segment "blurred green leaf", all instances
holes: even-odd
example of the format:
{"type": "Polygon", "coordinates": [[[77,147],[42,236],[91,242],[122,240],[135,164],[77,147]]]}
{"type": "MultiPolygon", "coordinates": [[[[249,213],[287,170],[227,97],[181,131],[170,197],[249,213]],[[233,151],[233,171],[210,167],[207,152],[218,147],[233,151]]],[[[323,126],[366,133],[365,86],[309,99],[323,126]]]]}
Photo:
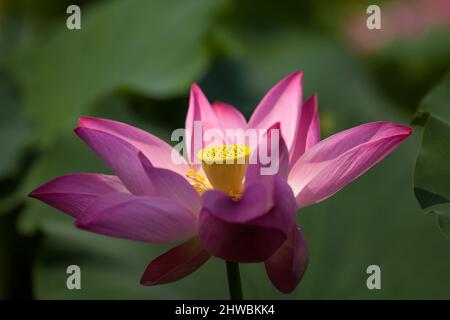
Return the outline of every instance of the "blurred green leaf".
{"type": "Polygon", "coordinates": [[[9,77],[4,73],[0,71],[0,144],[1,148],[0,167],[0,179],[5,177],[5,175],[12,175],[17,168],[17,164],[24,148],[30,141],[33,133],[33,129],[26,113],[21,104],[19,93],[9,77]]]}
{"type": "Polygon", "coordinates": [[[393,99],[406,111],[413,113],[417,107],[418,103],[427,93],[430,87],[442,78],[450,67],[450,59],[448,59],[450,52],[450,28],[439,28],[426,34],[421,37],[409,39],[397,39],[381,50],[366,57],[369,58],[369,66],[380,87],[383,91],[393,99]]]}
{"type": "Polygon", "coordinates": [[[204,72],[209,60],[203,37],[208,30],[211,16],[223,1],[196,0],[192,1],[160,0],[154,1],[130,0],[102,2],[95,6],[82,6],[82,30],[68,30],[62,20],[52,38],[30,54],[17,59],[14,64],[14,69],[24,89],[26,102],[35,118],[44,142],[48,143],[61,130],[72,126],[78,116],[84,114],[95,101],[111,93],[116,88],[126,88],[153,96],[162,97],[179,94],[204,72]]]}
{"type": "Polygon", "coordinates": [[[450,202],[450,147],[450,125],[430,114],[425,126],[422,143],[416,163],[415,178],[415,193],[422,208],[427,210],[434,205],[450,202]]]}
{"type": "Polygon", "coordinates": [[[450,122],[450,108],[449,104],[450,98],[450,73],[448,73],[443,79],[425,98],[419,108],[420,111],[424,112],[428,112],[441,119],[447,122],[450,122]]]}
{"type": "Polygon", "coordinates": [[[450,73],[445,78],[424,100],[419,109],[420,115],[427,114],[427,118],[424,125],[422,142],[417,159],[416,163],[414,179],[414,189],[416,197],[422,209],[427,212],[438,214],[438,223],[442,230],[450,238],[450,226],[449,222],[450,216],[450,104],[450,73]]]}
{"type": "Polygon", "coordinates": [[[415,78],[426,75],[437,65],[442,69],[442,67],[446,68],[450,67],[450,62],[448,58],[450,51],[450,43],[449,38],[450,30],[447,26],[443,28],[438,28],[417,39],[399,39],[391,43],[375,57],[376,59],[385,60],[397,61],[402,69],[401,71],[407,74],[411,77],[415,78]]]}
{"type": "Polygon", "coordinates": [[[296,70],[304,71],[303,83],[304,89],[304,100],[314,93],[318,93],[319,105],[323,129],[326,135],[338,129],[344,129],[361,121],[378,120],[386,117],[400,119],[401,115],[390,103],[388,99],[378,90],[376,84],[368,77],[367,72],[363,66],[341,47],[337,41],[327,35],[306,30],[302,31],[295,29],[275,29],[267,30],[263,33],[251,28],[239,29],[232,27],[226,27],[218,30],[217,35],[229,50],[229,54],[241,63],[240,72],[243,76],[247,91],[253,94],[252,98],[253,104],[244,109],[248,115],[271,86],[285,76],[296,70]]]}
{"type": "Polygon", "coordinates": [[[444,235],[449,239],[450,239],[450,215],[448,214],[450,211],[450,203],[445,203],[447,204],[442,204],[435,206],[438,207],[433,210],[438,213],[437,217],[438,221],[438,224],[444,235]]]}

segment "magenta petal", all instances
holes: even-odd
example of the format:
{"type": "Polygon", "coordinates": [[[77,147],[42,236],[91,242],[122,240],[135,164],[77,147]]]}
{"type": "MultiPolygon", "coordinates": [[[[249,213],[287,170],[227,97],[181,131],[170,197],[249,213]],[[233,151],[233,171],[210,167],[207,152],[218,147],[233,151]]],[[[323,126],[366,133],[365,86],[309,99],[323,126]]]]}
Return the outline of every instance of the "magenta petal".
{"type": "Polygon", "coordinates": [[[74,217],[78,217],[84,209],[90,205],[95,200],[99,197],[111,193],[115,193],[119,192],[128,193],[128,191],[118,177],[101,174],[77,173],[79,174],[70,174],[58,177],[44,184],[30,193],[30,197],[36,198],[59,210],[68,214],[74,217]]]}
{"type": "Polygon", "coordinates": [[[79,119],[79,127],[83,128],[92,129],[104,132],[114,136],[124,141],[133,146],[147,157],[155,167],[165,168],[179,173],[183,175],[189,168],[182,156],[177,152],[167,143],[155,136],[145,131],[127,124],[107,119],[88,117],[83,117],[79,119]]]}
{"type": "Polygon", "coordinates": [[[266,206],[267,201],[263,201],[267,198],[272,197],[268,192],[268,191],[263,184],[254,184],[246,188],[243,196],[238,201],[234,200],[223,192],[216,190],[207,191],[202,198],[202,208],[212,211],[223,220],[230,223],[240,223],[244,224],[257,218],[258,218],[267,213],[271,208],[266,206]],[[259,197],[260,201],[255,201],[253,200],[259,197]]]}
{"type": "Polygon", "coordinates": [[[315,94],[303,103],[302,111],[298,120],[296,132],[292,146],[290,150],[290,169],[293,165],[302,154],[320,141],[320,126],[317,95],[315,94]]]}
{"type": "Polygon", "coordinates": [[[96,200],[92,205],[88,207],[76,221],[77,227],[94,232],[110,236],[146,242],[157,243],[167,243],[185,239],[195,234],[197,229],[197,216],[182,206],[168,199],[160,197],[138,196],[129,195],[121,193],[117,193],[104,196],[96,200]]]}
{"type": "Polygon", "coordinates": [[[265,263],[266,271],[273,285],[280,291],[284,293],[289,293],[293,291],[301,280],[306,270],[308,263],[308,252],[307,245],[302,232],[297,226],[294,226],[287,240],[283,244],[265,263]]]}
{"type": "Polygon", "coordinates": [[[242,262],[258,262],[267,260],[281,245],[287,238],[289,232],[294,224],[296,209],[295,199],[290,188],[285,181],[278,177],[274,181],[273,194],[268,194],[268,191],[263,184],[253,184],[246,189],[241,199],[236,201],[220,191],[209,191],[204,194],[202,201],[203,206],[199,219],[199,235],[205,248],[210,254],[229,261],[242,262]],[[269,202],[274,203],[273,207],[268,209],[265,205],[269,202]],[[273,197],[274,201],[267,201],[266,197],[273,197]]]}
{"type": "Polygon", "coordinates": [[[302,156],[297,161],[290,172],[288,180],[296,196],[298,206],[302,207],[319,202],[331,196],[383,159],[411,134],[412,128],[387,122],[373,122],[349,129],[336,134],[320,142],[310,149],[302,156]]]}
{"type": "Polygon", "coordinates": [[[78,127],[75,131],[80,138],[89,145],[94,152],[116,173],[131,192],[137,195],[149,195],[153,193],[153,188],[151,183],[144,171],[140,160],[138,156],[139,152],[134,146],[115,136],[105,132],[92,129],[78,127]]]}
{"type": "Polygon", "coordinates": [[[155,195],[168,198],[177,203],[184,206],[192,212],[199,213],[200,209],[200,196],[186,179],[180,175],[170,170],[153,167],[147,158],[140,152],[139,157],[141,161],[148,178],[151,182],[154,189],[155,195]]]}
{"type": "Polygon", "coordinates": [[[297,120],[301,112],[302,104],[302,72],[296,72],[279,81],[265,96],[255,110],[249,121],[248,126],[250,128],[260,128],[267,129],[275,123],[280,121],[282,134],[289,150],[291,148],[294,138],[297,125],[297,120]]]}
{"type": "Polygon", "coordinates": [[[192,273],[205,263],[210,257],[206,250],[202,246],[198,237],[195,237],[171,249],[150,262],[143,274],[141,278],[141,285],[155,285],[169,283],[180,279],[192,273]]]}
{"type": "Polygon", "coordinates": [[[215,102],[212,107],[223,129],[245,129],[247,124],[246,120],[242,113],[234,107],[228,104],[221,102],[215,102]]]}
{"type": "Polygon", "coordinates": [[[283,138],[279,131],[278,138],[275,143],[278,148],[278,153],[273,152],[272,147],[272,141],[274,138],[272,129],[280,131],[280,124],[275,122],[260,139],[259,144],[252,153],[250,159],[245,176],[245,186],[247,187],[255,183],[262,183],[266,185],[266,187],[270,189],[274,182],[274,178],[278,173],[282,178],[286,179],[288,175],[289,156],[287,147],[283,138]],[[268,159],[261,159],[261,152],[265,158],[267,153],[268,159]],[[267,164],[266,162],[270,157],[270,160],[267,164]],[[275,170],[270,170],[271,166],[275,170]]]}
{"type": "Polygon", "coordinates": [[[214,111],[209,102],[199,87],[195,84],[191,86],[189,106],[185,125],[186,131],[186,146],[190,162],[197,163],[196,155],[198,151],[207,146],[213,144],[223,144],[222,127],[214,111]],[[206,130],[213,131],[213,135],[206,140],[205,133],[206,130]],[[196,129],[194,123],[196,122],[201,125],[196,129]]]}

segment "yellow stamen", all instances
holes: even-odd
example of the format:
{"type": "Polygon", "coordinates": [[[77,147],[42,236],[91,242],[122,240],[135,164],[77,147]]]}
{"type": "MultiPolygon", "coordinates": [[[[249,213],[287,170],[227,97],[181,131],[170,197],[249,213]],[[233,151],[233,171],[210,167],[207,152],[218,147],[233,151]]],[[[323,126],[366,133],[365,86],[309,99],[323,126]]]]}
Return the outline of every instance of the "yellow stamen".
{"type": "Polygon", "coordinates": [[[204,195],[202,194],[209,189],[213,189],[206,177],[198,173],[191,169],[189,169],[186,174],[186,177],[190,180],[193,187],[200,195],[204,195]]]}
{"type": "Polygon", "coordinates": [[[204,148],[197,153],[197,157],[202,161],[202,168],[213,188],[223,191],[233,197],[238,197],[242,190],[243,184],[243,180],[247,166],[250,153],[250,148],[246,146],[234,145],[224,145],[222,146],[212,146],[204,148]]]}

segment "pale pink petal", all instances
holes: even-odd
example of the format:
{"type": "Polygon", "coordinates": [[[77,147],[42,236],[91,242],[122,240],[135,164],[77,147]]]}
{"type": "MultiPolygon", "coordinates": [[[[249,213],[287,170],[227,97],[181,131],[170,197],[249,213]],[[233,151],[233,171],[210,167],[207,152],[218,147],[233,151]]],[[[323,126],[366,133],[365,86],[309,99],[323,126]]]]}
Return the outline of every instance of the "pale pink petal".
{"type": "Polygon", "coordinates": [[[197,152],[208,145],[223,144],[223,136],[221,131],[222,127],[213,109],[205,96],[199,87],[195,83],[191,88],[189,106],[185,124],[186,132],[186,147],[189,157],[190,162],[198,164],[200,160],[196,159],[197,152]],[[205,136],[207,130],[211,136],[205,136]],[[195,124],[196,122],[198,126],[196,128],[195,124]]]}
{"type": "Polygon", "coordinates": [[[75,131],[80,138],[89,145],[92,150],[115,172],[131,193],[138,195],[149,195],[154,193],[154,189],[143,168],[140,160],[138,156],[139,150],[129,143],[118,137],[102,131],[91,129],[78,127],[75,131]]]}
{"type": "Polygon", "coordinates": [[[97,130],[110,134],[127,142],[143,153],[151,162],[153,166],[168,169],[184,175],[189,168],[182,156],[168,144],[164,141],[153,135],[145,131],[124,123],[106,119],[90,117],[81,117],[78,123],[79,127],[97,130]]]}
{"type": "Polygon", "coordinates": [[[290,150],[290,169],[302,154],[320,141],[320,126],[317,95],[315,94],[303,103],[302,111],[298,120],[296,132],[292,146],[290,150]]]}
{"type": "Polygon", "coordinates": [[[302,106],[302,72],[296,72],[283,79],[270,90],[262,100],[255,110],[248,123],[248,128],[258,128],[267,129],[275,123],[280,122],[282,134],[286,142],[288,149],[290,149],[292,145],[296,131],[297,123],[302,106]]]}
{"type": "Polygon", "coordinates": [[[192,212],[198,214],[200,210],[200,196],[186,179],[180,175],[170,170],[153,167],[147,158],[140,152],[139,157],[141,161],[148,178],[151,182],[154,189],[155,195],[168,198],[177,203],[184,206],[192,212]]]}
{"type": "Polygon", "coordinates": [[[30,193],[29,196],[40,200],[51,206],[76,218],[81,214],[83,210],[99,197],[107,194],[120,192],[129,193],[118,177],[109,175],[84,173],[76,173],[58,177],[42,185],[30,193]]]}
{"type": "Polygon", "coordinates": [[[195,237],[171,249],[150,262],[143,274],[141,278],[141,284],[146,285],[155,285],[169,283],[183,278],[192,273],[205,263],[210,257],[206,250],[202,246],[198,237],[195,237]]]}
{"type": "Polygon", "coordinates": [[[302,232],[297,226],[294,226],[287,240],[283,244],[265,263],[266,272],[273,285],[280,291],[284,293],[289,293],[293,291],[301,280],[306,270],[308,263],[308,252],[307,245],[302,232]]]}
{"type": "Polygon", "coordinates": [[[76,226],[82,229],[110,236],[146,242],[157,243],[168,243],[186,239],[196,234],[197,226],[197,216],[182,206],[166,198],[145,196],[136,196],[120,193],[106,195],[99,198],[90,205],[81,215],[76,221],[76,226]]]}
{"type": "Polygon", "coordinates": [[[388,122],[372,122],[336,134],[318,143],[298,159],[290,172],[288,180],[296,196],[298,206],[302,207],[319,202],[331,196],[383,159],[411,134],[412,128],[388,122]]]}
{"type": "Polygon", "coordinates": [[[223,129],[245,129],[247,124],[246,120],[242,113],[234,107],[228,104],[221,102],[215,102],[212,107],[223,129]]]}
{"type": "Polygon", "coordinates": [[[227,195],[219,191],[207,191],[202,198],[202,209],[199,219],[199,235],[205,248],[210,254],[228,261],[243,262],[257,262],[267,260],[281,245],[287,239],[289,232],[294,224],[296,209],[295,199],[290,188],[283,179],[278,176],[274,181],[273,194],[270,194],[263,184],[254,184],[246,188],[245,192],[238,201],[232,199],[227,195]],[[274,204],[271,208],[267,209],[266,204],[270,202],[274,204]],[[271,201],[266,200],[267,197],[274,197],[271,201]]]}

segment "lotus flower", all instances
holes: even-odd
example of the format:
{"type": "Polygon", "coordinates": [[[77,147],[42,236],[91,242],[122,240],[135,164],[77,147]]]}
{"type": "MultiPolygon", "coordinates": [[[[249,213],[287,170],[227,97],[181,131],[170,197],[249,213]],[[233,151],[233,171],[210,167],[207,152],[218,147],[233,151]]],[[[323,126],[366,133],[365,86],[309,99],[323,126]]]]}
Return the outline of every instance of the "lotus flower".
{"type": "MultiPolygon", "coordinates": [[[[302,90],[302,72],[296,72],[283,79],[270,90],[259,104],[248,122],[238,110],[227,104],[218,102],[211,105],[197,85],[192,85],[186,121],[188,160],[176,153],[170,145],[149,133],[123,123],[105,119],[86,117],[80,118],[75,132],[109,167],[116,175],[78,173],[57,177],[33,191],[30,195],[75,218],[75,225],[79,228],[110,236],[152,243],[182,242],[150,262],[142,276],[141,283],[145,285],[163,284],[185,277],[200,267],[212,256],[233,262],[264,262],[269,279],[278,290],[285,293],[293,291],[301,280],[308,263],[308,252],[303,232],[295,222],[298,209],[327,199],[384,158],[411,134],[411,128],[388,122],[367,123],[338,133],[320,141],[320,131],[317,96],[313,95],[303,103],[302,90]],[[279,146],[278,171],[271,175],[261,175],[261,161],[249,161],[256,150],[222,141],[223,145],[207,145],[205,137],[195,132],[194,127],[196,120],[205,129],[213,129],[223,133],[227,129],[255,129],[266,130],[265,140],[275,139],[279,146]],[[232,160],[231,164],[223,165],[207,162],[219,154],[232,160]],[[276,137],[269,132],[277,129],[282,133],[276,137]],[[237,159],[244,159],[243,163],[233,162],[237,159]],[[200,149],[194,142],[200,140],[200,149]]],[[[222,140],[228,140],[225,133],[222,140]]]]}

